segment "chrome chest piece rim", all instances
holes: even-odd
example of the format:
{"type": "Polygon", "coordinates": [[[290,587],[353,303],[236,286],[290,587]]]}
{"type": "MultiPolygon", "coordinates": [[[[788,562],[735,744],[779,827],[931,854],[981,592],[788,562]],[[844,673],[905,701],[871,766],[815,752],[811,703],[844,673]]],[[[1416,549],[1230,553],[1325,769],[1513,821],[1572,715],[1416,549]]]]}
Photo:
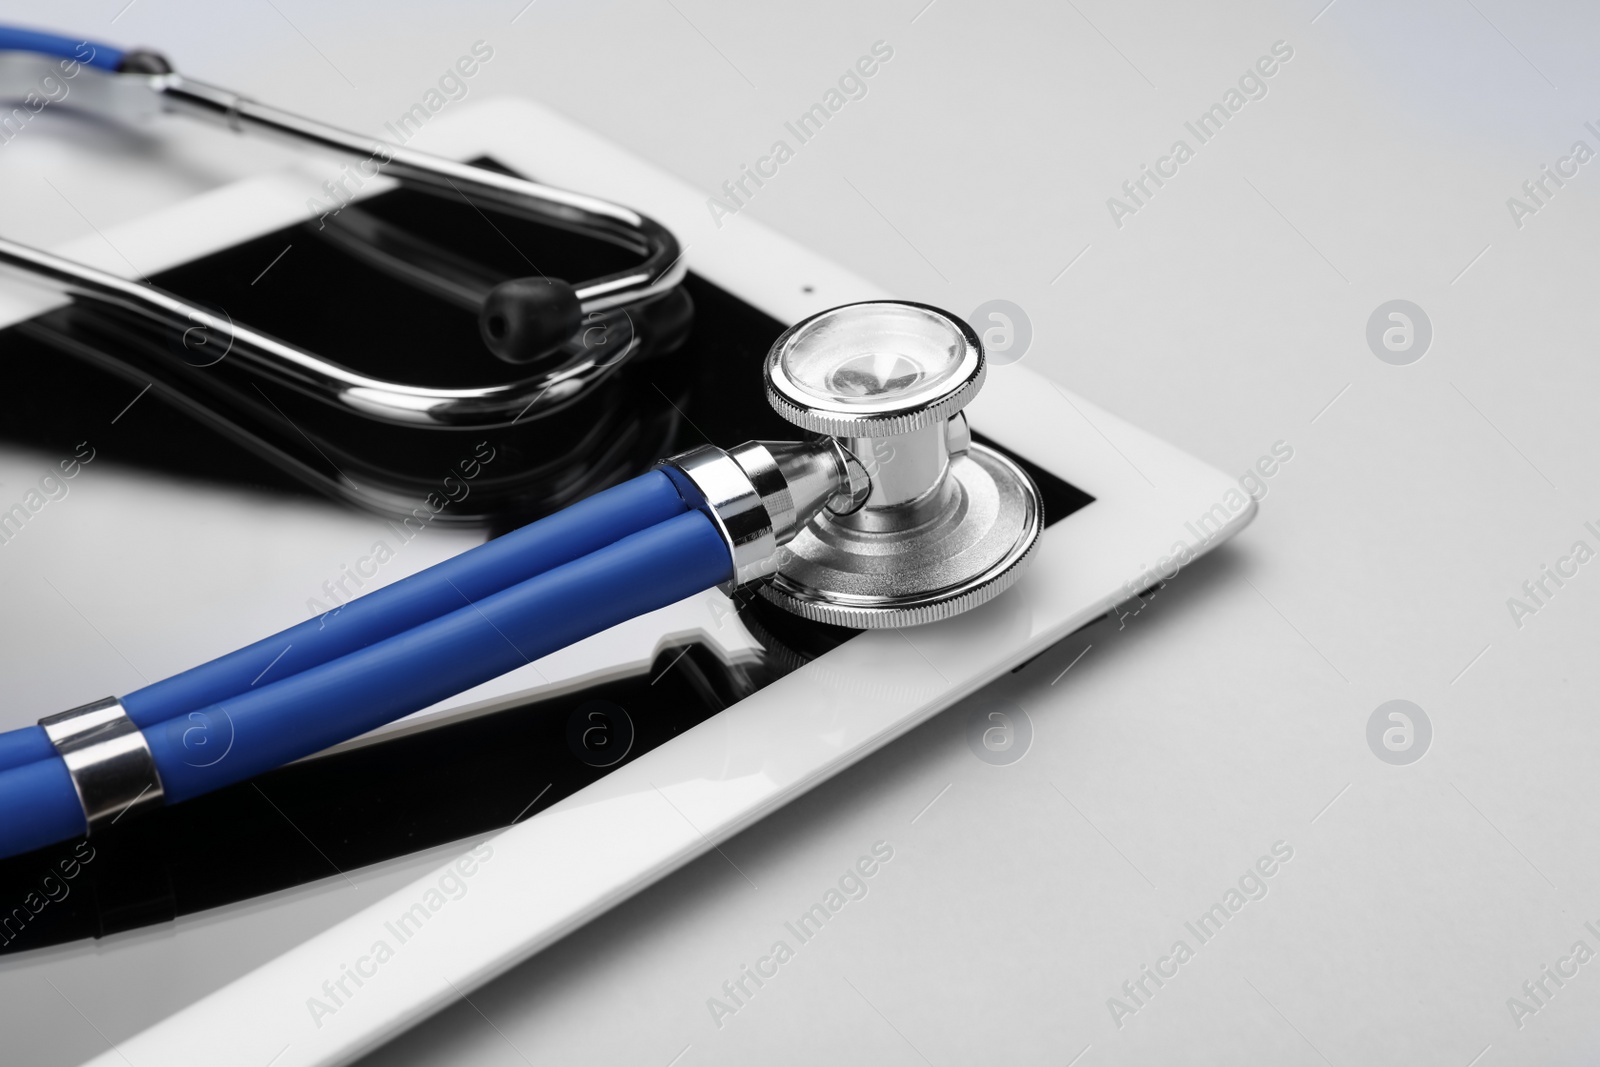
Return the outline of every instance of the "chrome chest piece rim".
{"type": "Polygon", "coordinates": [[[949,419],[975,396],[987,374],[980,339],[970,327],[937,308],[906,302],[877,301],[840,306],[810,317],[782,334],[766,359],[766,393],[771,407],[789,422],[811,432],[842,438],[894,437],[949,419]]]}
{"type": "Polygon", "coordinates": [[[973,445],[967,454],[952,460],[950,476],[956,500],[950,509],[951,521],[911,532],[863,533],[848,529],[825,512],[780,552],[780,571],[760,592],[771,602],[812,621],[860,629],[898,628],[940,621],[979,606],[1008,589],[1021,576],[1042,531],[1042,510],[1031,478],[1010,459],[981,445],[973,445]]]}
{"type": "Polygon", "coordinates": [[[883,301],[838,307],[801,322],[781,336],[766,359],[767,399],[778,413],[802,428],[832,436],[861,463],[873,483],[864,504],[844,515],[825,509],[779,551],[778,573],[760,589],[764,597],[788,611],[814,621],[861,629],[894,628],[935,622],[974,608],[1005,591],[1020,577],[1044,527],[1042,497],[1026,471],[999,452],[971,442],[962,410],[982,385],[987,370],[980,341],[969,326],[945,312],[924,305],[883,301]]]}

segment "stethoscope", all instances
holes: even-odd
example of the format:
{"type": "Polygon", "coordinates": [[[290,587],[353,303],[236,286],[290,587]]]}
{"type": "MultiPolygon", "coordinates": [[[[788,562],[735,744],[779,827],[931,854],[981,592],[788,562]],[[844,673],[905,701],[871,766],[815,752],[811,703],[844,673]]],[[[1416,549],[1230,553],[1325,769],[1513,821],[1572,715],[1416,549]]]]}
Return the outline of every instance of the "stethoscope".
{"type": "MultiPolygon", "coordinates": [[[[797,441],[753,441],[725,450],[708,444],[668,458],[656,468],[430,568],[243,648],[119,698],[109,697],[0,735],[0,857],[107,828],[131,810],[182,801],[288,763],[417,711],[629,619],[714,588],[754,587],[769,603],[816,623],[864,630],[934,623],[974,608],[1007,590],[1020,575],[1044,528],[1041,492],[1016,461],[973,440],[963,410],[985,382],[986,361],[977,333],[959,318],[925,304],[877,300],[825,310],[787,329],[769,350],[762,369],[766,399],[776,413],[806,434],[797,441]]],[[[669,233],[624,209],[522,183],[490,183],[485,186],[581,212],[571,219],[637,229],[664,252],[677,249],[669,233]]],[[[683,269],[669,258],[649,260],[660,268],[579,286],[601,300],[647,299],[683,269]]],[[[0,249],[10,262],[49,266],[76,297],[83,268],[7,242],[0,249]]],[[[175,99],[214,99],[218,93],[151,75],[175,99]]],[[[421,396],[391,383],[379,392],[391,398],[421,396]]],[[[444,173],[425,157],[411,162],[414,172],[444,173]]],[[[139,286],[105,279],[118,294],[139,286]]]]}
{"type": "MultiPolygon", "coordinates": [[[[573,283],[550,277],[500,278],[352,204],[312,223],[319,236],[404,284],[476,313],[481,343],[508,368],[503,380],[458,389],[391,380],[356,371],[175,294],[0,237],[0,264],[115,323],[119,345],[99,350],[113,354],[144,339],[181,337],[210,363],[225,360],[237,404],[260,404],[259,385],[274,384],[311,399],[340,418],[458,437],[511,427],[528,427],[589,397],[637,358],[681,340],[671,326],[689,314],[680,285],[686,272],[677,239],[661,224],[622,205],[363,137],[180,75],[157,53],[124,49],[0,25],[0,83],[37,87],[43,77],[72,78],[71,99],[118,117],[162,112],[202,119],[240,133],[262,133],[348,159],[366,176],[381,174],[412,190],[469,203],[487,215],[501,212],[595,238],[640,257],[635,266],[573,283]]],[[[374,510],[405,516],[426,489],[380,469],[324,483],[297,468],[291,472],[319,488],[374,510]]]]}

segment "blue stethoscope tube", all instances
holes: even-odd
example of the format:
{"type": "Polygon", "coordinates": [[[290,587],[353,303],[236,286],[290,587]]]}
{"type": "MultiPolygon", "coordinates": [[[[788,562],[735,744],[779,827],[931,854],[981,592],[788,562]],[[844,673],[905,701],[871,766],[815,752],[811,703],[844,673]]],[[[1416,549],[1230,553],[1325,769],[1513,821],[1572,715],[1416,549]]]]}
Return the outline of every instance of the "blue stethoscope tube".
{"type": "Polygon", "coordinates": [[[57,34],[11,26],[0,25],[0,52],[9,51],[30,52],[60,59],[77,61],[96,68],[114,72],[119,69],[126,55],[124,50],[96,42],[89,42],[57,34]],[[89,54],[83,54],[86,47],[89,54]]]}
{"type": "MultiPolygon", "coordinates": [[[[137,726],[147,728],[330,661],[426,622],[685,512],[688,507],[664,473],[650,472],[579,502],[566,509],[352,601],[336,609],[121,698],[124,710],[137,726]]],[[[31,726],[0,734],[0,771],[57,756],[42,727],[31,726]]]]}
{"type": "MultiPolygon", "coordinates": [[[[293,674],[143,728],[168,802],[180,801],[250,777],[369,730],[507,672],[618,623],[675,602],[729,579],[733,569],[725,539],[705,513],[680,510],[675,516],[405,630],[293,674]]],[[[0,772],[0,855],[13,855],[83,834],[88,826],[64,761],[53,755],[0,772]]]]}
{"type": "Polygon", "coordinates": [[[232,697],[268,681],[294,675],[417,626],[685,513],[689,508],[665,474],[653,471],[583,500],[567,508],[263,640],[121,698],[123,707],[137,726],[149,726],[232,697]]]}
{"type": "Polygon", "coordinates": [[[225,742],[230,731],[233,751],[221,758],[208,754],[196,760],[184,737],[195,724],[191,715],[170,720],[146,732],[168,799],[176,802],[255,775],[374,728],[526,664],[612,626],[708,589],[731,576],[730,556],[720,533],[704,513],[688,512],[360,651],[194,713],[222,721],[206,727],[211,746],[225,742]]]}
{"type": "Polygon", "coordinates": [[[0,856],[16,855],[83,835],[86,830],[86,820],[65,762],[57,756],[0,772],[0,849],[0,856]]]}

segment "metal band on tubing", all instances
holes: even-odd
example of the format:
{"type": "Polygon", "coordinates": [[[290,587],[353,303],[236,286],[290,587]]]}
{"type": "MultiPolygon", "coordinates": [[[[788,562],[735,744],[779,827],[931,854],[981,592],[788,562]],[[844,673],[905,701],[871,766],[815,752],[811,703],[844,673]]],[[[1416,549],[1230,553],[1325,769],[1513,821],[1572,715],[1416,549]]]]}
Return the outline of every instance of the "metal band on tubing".
{"type": "Polygon", "coordinates": [[[85,815],[90,835],[111,824],[131,808],[161,804],[164,792],[148,742],[115,697],[110,697],[41,719],[39,723],[66,764],[85,815]]]}

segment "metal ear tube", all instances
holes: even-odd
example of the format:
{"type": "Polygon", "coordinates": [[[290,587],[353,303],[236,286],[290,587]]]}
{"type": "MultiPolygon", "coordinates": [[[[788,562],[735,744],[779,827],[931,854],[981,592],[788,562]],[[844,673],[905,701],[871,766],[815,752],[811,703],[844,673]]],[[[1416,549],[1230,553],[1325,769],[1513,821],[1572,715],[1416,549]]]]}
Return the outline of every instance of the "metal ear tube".
{"type": "Polygon", "coordinates": [[[818,436],[800,443],[754,442],[726,451],[707,446],[672,458],[661,469],[692,487],[727,541],[736,564],[733,585],[764,578],[760,594],[780,607],[813,621],[858,628],[895,628],[937,621],[976,607],[1004,591],[1018,579],[1043,527],[1042,498],[1027,472],[996,451],[973,442],[963,409],[982,387],[987,370],[980,340],[968,325],[943,311],[920,304],[882,301],[847,305],[808,318],[781,335],[764,362],[767,400],[784,419],[818,436]]]}

